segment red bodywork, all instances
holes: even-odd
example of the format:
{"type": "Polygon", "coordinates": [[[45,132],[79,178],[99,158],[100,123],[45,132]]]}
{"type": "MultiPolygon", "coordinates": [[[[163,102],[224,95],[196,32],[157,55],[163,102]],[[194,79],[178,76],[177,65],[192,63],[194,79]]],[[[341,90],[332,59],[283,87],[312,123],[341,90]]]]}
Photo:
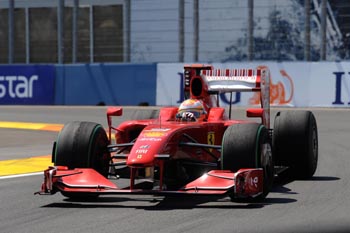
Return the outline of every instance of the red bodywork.
{"type": "MultiPolygon", "coordinates": [[[[203,101],[208,114],[204,121],[184,122],[176,119],[177,107],[167,107],[160,109],[158,119],[136,120],[126,121],[116,127],[112,125],[112,117],[122,115],[122,108],[112,107],[107,110],[108,134],[111,146],[118,145],[123,149],[110,153],[113,157],[112,162],[126,165],[129,169],[130,181],[128,187],[120,187],[115,183],[100,174],[92,168],[76,168],[71,170],[63,166],[49,167],[44,173],[45,179],[40,194],[52,194],[58,191],[70,193],[117,194],[136,194],[145,193],[161,195],[172,194],[191,194],[222,195],[230,193],[237,197],[253,197],[263,193],[263,171],[259,168],[244,168],[234,172],[220,169],[218,162],[220,158],[220,149],[224,133],[227,127],[233,124],[243,124],[247,121],[228,119],[225,109],[219,106],[215,94],[224,92],[243,91],[257,91],[261,93],[261,107],[247,110],[247,116],[261,118],[262,123],[269,129],[269,87],[267,70],[215,70],[212,66],[195,64],[184,67],[185,83],[184,90],[187,98],[199,99],[203,101]],[[170,188],[166,181],[169,174],[168,169],[177,161],[181,161],[186,165],[187,173],[191,173],[191,164],[195,167],[206,166],[201,174],[197,174],[180,182],[181,186],[174,188],[170,188]],[[158,180],[152,188],[139,188],[137,183],[139,178],[158,180]],[[114,134],[115,138],[115,144],[111,142],[114,134]],[[132,142],[132,146],[125,145],[132,142]]],[[[178,174],[177,179],[183,179],[178,174]]]]}

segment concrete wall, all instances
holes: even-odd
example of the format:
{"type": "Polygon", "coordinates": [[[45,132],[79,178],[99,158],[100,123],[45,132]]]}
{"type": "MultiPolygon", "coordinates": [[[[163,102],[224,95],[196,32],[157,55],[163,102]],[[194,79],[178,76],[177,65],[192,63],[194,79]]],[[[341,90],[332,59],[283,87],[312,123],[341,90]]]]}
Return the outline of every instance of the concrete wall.
{"type": "Polygon", "coordinates": [[[6,65],[0,66],[0,104],[7,105],[75,105],[95,105],[99,104],[112,105],[139,105],[140,103],[156,104],[156,64],[80,64],[78,65],[6,65]]]}
{"type": "Polygon", "coordinates": [[[84,64],[80,65],[56,65],[55,105],[95,105],[102,102],[108,105],[138,105],[142,102],[146,102],[150,105],[155,105],[156,71],[156,64],[131,65],[127,64],[84,64]]]}
{"type": "MultiPolygon", "coordinates": [[[[153,106],[166,106],[173,105],[178,106],[183,99],[182,76],[184,63],[160,63],[156,64],[90,64],[68,65],[6,65],[0,66],[0,105],[95,105],[102,104],[107,105],[134,106],[143,103],[153,106]]],[[[239,68],[244,69],[265,66],[271,71],[271,104],[275,106],[304,107],[343,107],[348,108],[350,104],[350,62],[253,62],[251,63],[213,63],[214,68],[225,69],[239,68]]],[[[236,93],[233,97],[232,104],[239,106],[254,105],[258,104],[258,96],[254,93],[236,93]]],[[[224,106],[229,104],[227,95],[220,95],[220,103],[224,106]]]]}

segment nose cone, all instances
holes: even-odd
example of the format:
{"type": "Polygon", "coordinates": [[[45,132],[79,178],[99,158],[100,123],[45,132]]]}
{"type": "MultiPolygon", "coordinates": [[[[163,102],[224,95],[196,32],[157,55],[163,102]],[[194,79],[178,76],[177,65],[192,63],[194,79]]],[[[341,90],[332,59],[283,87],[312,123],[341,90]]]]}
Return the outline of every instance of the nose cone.
{"type": "Polygon", "coordinates": [[[171,133],[171,128],[163,128],[148,126],[141,132],[130,153],[127,160],[127,165],[133,167],[131,166],[138,167],[145,167],[154,166],[155,160],[155,155],[163,153],[164,151],[163,147],[164,147],[167,140],[171,133]]]}
{"type": "Polygon", "coordinates": [[[132,150],[129,155],[127,160],[127,164],[128,166],[145,167],[153,166],[154,164],[154,153],[149,151],[148,149],[134,149],[136,150],[132,150]]]}
{"type": "Polygon", "coordinates": [[[152,142],[146,141],[138,140],[135,144],[130,152],[130,153],[127,160],[127,164],[128,166],[141,167],[145,167],[154,166],[154,156],[158,151],[159,147],[159,143],[152,142]]]}

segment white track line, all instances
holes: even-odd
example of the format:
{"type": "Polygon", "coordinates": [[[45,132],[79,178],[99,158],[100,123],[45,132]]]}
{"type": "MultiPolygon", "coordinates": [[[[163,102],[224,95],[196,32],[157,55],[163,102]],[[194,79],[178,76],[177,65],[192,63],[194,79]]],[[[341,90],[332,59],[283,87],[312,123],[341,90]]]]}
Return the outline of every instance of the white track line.
{"type": "Polygon", "coordinates": [[[23,177],[32,176],[39,175],[43,175],[43,172],[36,172],[34,173],[20,174],[16,175],[0,176],[0,180],[3,179],[7,179],[14,178],[23,177]]]}

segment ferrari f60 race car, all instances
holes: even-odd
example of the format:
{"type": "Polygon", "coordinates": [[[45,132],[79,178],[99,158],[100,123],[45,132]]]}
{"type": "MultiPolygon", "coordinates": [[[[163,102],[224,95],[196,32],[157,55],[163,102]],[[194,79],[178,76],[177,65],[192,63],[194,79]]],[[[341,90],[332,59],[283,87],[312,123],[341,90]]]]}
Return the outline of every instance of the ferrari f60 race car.
{"type": "Polygon", "coordinates": [[[123,122],[118,126],[113,126],[112,117],[121,116],[123,109],[119,107],[108,107],[107,112],[108,129],[107,133],[100,124],[89,122],[72,122],[65,125],[53,146],[52,160],[54,165],[44,171],[44,181],[38,194],[53,194],[60,191],[65,197],[76,198],[95,197],[105,194],[201,195],[228,195],[233,200],[241,199],[262,200],[270,192],[275,175],[283,174],[293,179],[299,178],[304,179],[312,177],[317,167],[318,153],[318,137],[316,120],[311,111],[282,111],[275,114],[274,129],[270,129],[269,72],[267,68],[251,69],[215,69],[209,65],[194,64],[184,66],[184,89],[186,101],[178,107],[164,107],[159,110],[159,117],[152,119],[131,120],[123,122]],[[238,92],[251,91],[260,93],[261,106],[245,110],[248,118],[257,118],[262,120],[231,120],[231,105],[227,115],[224,108],[219,106],[218,94],[238,92]],[[127,185],[121,186],[117,180],[128,179],[127,185]]]}

